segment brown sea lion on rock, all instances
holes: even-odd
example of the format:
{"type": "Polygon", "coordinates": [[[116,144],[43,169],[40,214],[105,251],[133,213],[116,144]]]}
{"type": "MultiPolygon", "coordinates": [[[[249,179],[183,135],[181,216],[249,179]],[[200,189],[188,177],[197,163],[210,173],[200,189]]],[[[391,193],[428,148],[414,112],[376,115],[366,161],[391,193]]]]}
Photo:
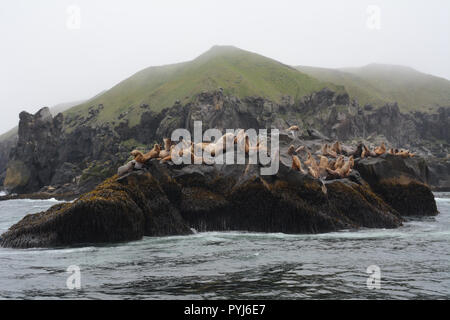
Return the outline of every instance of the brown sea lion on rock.
{"type": "Polygon", "coordinates": [[[133,150],[131,153],[131,154],[137,162],[144,164],[149,160],[155,158],[159,158],[160,148],[159,144],[155,144],[153,149],[148,152],[149,153],[143,154],[141,151],[137,150],[133,150]]]}
{"type": "Polygon", "coordinates": [[[292,145],[291,144],[287,151],[288,155],[293,155],[295,152],[296,154],[295,147],[292,145]]]}
{"type": "Polygon", "coordinates": [[[415,155],[414,153],[410,153],[409,150],[402,150],[398,152],[395,155],[399,156],[403,158],[414,157],[415,155]]]}
{"type": "Polygon", "coordinates": [[[378,148],[377,146],[374,150],[374,153],[378,156],[379,156],[385,153],[386,151],[386,147],[383,141],[382,143],[378,148]]]}
{"type": "Polygon", "coordinates": [[[338,178],[344,178],[348,176],[352,170],[352,169],[354,165],[354,160],[352,156],[347,160],[349,161],[345,162],[343,166],[335,170],[334,170],[327,168],[327,170],[326,170],[329,175],[329,178],[335,179],[338,178]]]}
{"type": "Polygon", "coordinates": [[[361,158],[376,157],[377,155],[377,154],[369,149],[364,145],[363,146],[363,150],[361,154],[361,158]]]}
{"type": "Polygon", "coordinates": [[[170,138],[165,138],[163,139],[164,143],[164,150],[161,150],[159,154],[159,158],[162,159],[170,155],[170,151],[172,144],[172,142],[170,138]]]}
{"type": "Polygon", "coordinates": [[[322,156],[329,156],[335,158],[337,157],[337,153],[331,149],[328,145],[329,144],[323,144],[321,150],[322,156]]]}
{"type": "Polygon", "coordinates": [[[335,170],[342,167],[344,165],[345,161],[344,162],[344,158],[342,155],[338,157],[336,161],[334,166],[334,170],[335,170]]]}
{"type": "Polygon", "coordinates": [[[327,157],[321,156],[319,164],[319,172],[318,172],[320,177],[325,177],[327,174],[327,170],[325,169],[329,168],[329,164],[328,159],[327,157]]]}
{"type": "Polygon", "coordinates": [[[342,153],[342,149],[339,141],[337,141],[332,145],[331,150],[333,151],[337,154],[341,154],[342,153]]]}
{"type": "Polygon", "coordinates": [[[309,174],[313,177],[317,179],[318,177],[319,179],[319,171],[317,167],[316,169],[311,167],[310,165],[308,168],[308,170],[309,174]]]}
{"type": "Polygon", "coordinates": [[[304,174],[308,173],[302,168],[302,165],[300,160],[297,155],[292,155],[292,169],[302,172],[304,174]]]}
{"type": "Polygon", "coordinates": [[[304,162],[305,164],[313,167],[313,168],[317,168],[318,166],[316,161],[313,156],[312,156],[310,152],[308,152],[307,156],[307,160],[304,162]]]}

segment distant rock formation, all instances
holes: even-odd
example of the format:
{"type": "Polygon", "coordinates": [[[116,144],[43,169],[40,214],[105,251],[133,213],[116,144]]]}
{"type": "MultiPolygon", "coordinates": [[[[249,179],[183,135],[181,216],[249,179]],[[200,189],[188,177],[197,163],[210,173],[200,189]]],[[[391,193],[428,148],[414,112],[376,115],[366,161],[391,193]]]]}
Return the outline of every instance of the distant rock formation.
{"type": "Polygon", "coordinates": [[[22,111],[19,116],[20,120],[19,125],[19,137],[16,147],[12,149],[4,183],[5,188],[14,192],[25,192],[29,190],[38,190],[44,182],[50,181],[54,171],[58,163],[58,148],[59,140],[62,134],[63,118],[62,113],[53,118],[50,112],[49,108],[43,108],[34,115],[22,111]]]}

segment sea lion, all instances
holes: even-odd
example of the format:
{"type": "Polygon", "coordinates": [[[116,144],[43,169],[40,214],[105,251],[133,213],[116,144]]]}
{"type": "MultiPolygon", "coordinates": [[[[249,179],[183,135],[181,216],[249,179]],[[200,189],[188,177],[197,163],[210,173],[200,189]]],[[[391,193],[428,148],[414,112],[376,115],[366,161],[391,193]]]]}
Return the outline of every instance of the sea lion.
{"type": "Polygon", "coordinates": [[[160,153],[161,149],[159,144],[155,144],[152,150],[151,149],[148,153],[144,154],[144,159],[146,163],[149,160],[154,158],[158,158],[160,153]]]}
{"type": "Polygon", "coordinates": [[[361,158],[366,158],[370,156],[371,157],[376,157],[377,155],[377,154],[369,149],[364,145],[363,146],[363,151],[361,155],[361,158]]]}
{"type": "Polygon", "coordinates": [[[240,129],[236,134],[234,139],[234,143],[237,144],[239,143],[245,134],[245,130],[244,129],[240,129]]]}
{"type": "Polygon", "coordinates": [[[307,160],[304,162],[305,164],[310,166],[314,168],[314,169],[318,168],[317,162],[316,161],[313,156],[312,156],[310,152],[308,152],[307,156],[307,160]]]}
{"type": "Polygon", "coordinates": [[[335,154],[340,154],[342,153],[342,149],[339,141],[337,141],[332,145],[331,150],[335,152],[337,153],[335,154]]]}
{"type": "Polygon", "coordinates": [[[235,144],[237,144],[239,149],[245,151],[245,153],[248,153],[249,151],[250,146],[249,143],[249,139],[244,130],[242,129],[236,134],[235,139],[235,144]]]}
{"type": "Polygon", "coordinates": [[[350,156],[348,160],[350,164],[350,168],[351,170],[354,166],[354,157],[352,156],[350,156]]]}
{"type": "Polygon", "coordinates": [[[334,168],[331,168],[335,170],[342,167],[344,163],[345,163],[344,158],[341,154],[337,159],[335,163],[334,168]]]}
{"type": "Polygon", "coordinates": [[[297,155],[292,155],[292,166],[291,166],[294,170],[302,172],[304,174],[308,173],[302,168],[302,165],[300,160],[297,155]]]}
{"type": "Polygon", "coordinates": [[[382,143],[378,148],[377,146],[374,150],[374,154],[375,152],[376,156],[379,156],[385,153],[386,151],[386,147],[383,141],[382,143]]]}
{"type": "Polygon", "coordinates": [[[322,144],[321,150],[322,156],[329,156],[335,158],[337,157],[337,153],[330,148],[328,144],[324,144],[323,146],[322,144]]]}
{"type": "Polygon", "coordinates": [[[324,156],[321,156],[320,159],[319,163],[319,167],[323,167],[324,168],[328,167],[328,158],[324,156]]]}
{"type": "Polygon", "coordinates": [[[294,125],[290,127],[287,130],[290,134],[291,132],[294,139],[296,138],[295,132],[298,132],[300,130],[298,126],[294,125]]]}
{"type": "Polygon", "coordinates": [[[169,138],[165,138],[163,139],[164,143],[164,150],[170,151],[170,149],[172,145],[172,140],[169,138]]]}
{"type": "Polygon", "coordinates": [[[328,145],[327,148],[327,155],[334,158],[337,158],[337,152],[333,151],[328,145]]]}
{"type": "Polygon", "coordinates": [[[249,149],[249,151],[257,151],[259,152],[261,150],[266,152],[267,154],[268,152],[267,145],[265,143],[261,143],[258,138],[258,142],[256,147],[251,146],[249,149]]]}
{"type": "Polygon", "coordinates": [[[130,153],[134,158],[134,160],[140,163],[145,163],[144,156],[142,152],[138,150],[134,150],[130,153]]]}
{"type": "Polygon", "coordinates": [[[397,151],[396,155],[401,157],[404,158],[413,157],[415,154],[410,153],[409,150],[402,150],[398,152],[397,151]]]}
{"type": "Polygon", "coordinates": [[[348,152],[347,154],[348,156],[352,155],[356,158],[362,158],[363,148],[363,144],[361,143],[360,142],[357,146],[356,150],[355,150],[352,152],[348,152]]]}
{"type": "Polygon", "coordinates": [[[326,168],[327,174],[326,180],[330,180],[339,179],[341,178],[340,174],[337,171],[330,168],[326,168]]]}
{"type": "Polygon", "coordinates": [[[159,159],[162,159],[170,155],[170,151],[172,144],[172,142],[170,138],[165,138],[163,139],[164,143],[164,149],[160,151],[159,155],[159,159]]]}
{"type": "Polygon", "coordinates": [[[227,133],[226,133],[221,137],[213,144],[211,144],[214,149],[214,155],[217,155],[221,153],[225,150],[226,150],[227,144],[235,139],[235,135],[233,133],[229,132],[227,133]]]}
{"type": "Polygon", "coordinates": [[[338,160],[333,160],[329,161],[328,169],[329,168],[334,170],[336,167],[336,161],[338,160]]]}
{"type": "Polygon", "coordinates": [[[308,170],[309,174],[313,177],[317,179],[318,177],[319,179],[319,171],[317,167],[317,169],[313,168],[310,166],[309,165],[308,170]]]}
{"type": "Polygon", "coordinates": [[[352,168],[354,165],[354,160],[353,156],[350,156],[348,160],[341,167],[334,170],[329,168],[326,170],[329,175],[328,178],[334,179],[339,178],[344,178],[348,176],[352,170],[352,168]]]}
{"type": "Polygon", "coordinates": [[[288,155],[291,155],[292,156],[295,152],[296,154],[295,147],[292,145],[291,144],[287,151],[288,155]]]}
{"type": "Polygon", "coordinates": [[[133,150],[131,153],[131,154],[138,163],[144,164],[149,160],[155,158],[159,158],[160,148],[159,144],[155,144],[153,149],[148,152],[149,153],[143,154],[141,151],[137,150],[133,150]]]}
{"type": "Polygon", "coordinates": [[[328,146],[327,144],[323,144],[321,148],[321,152],[323,156],[327,156],[327,152],[328,146]]]}
{"type": "Polygon", "coordinates": [[[351,171],[351,162],[349,159],[342,167],[336,170],[341,177],[346,177],[351,171]]]}
{"type": "Polygon", "coordinates": [[[326,176],[327,174],[327,170],[326,170],[329,166],[328,158],[323,156],[321,156],[320,159],[318,171],[320,177],[326,176]]]}

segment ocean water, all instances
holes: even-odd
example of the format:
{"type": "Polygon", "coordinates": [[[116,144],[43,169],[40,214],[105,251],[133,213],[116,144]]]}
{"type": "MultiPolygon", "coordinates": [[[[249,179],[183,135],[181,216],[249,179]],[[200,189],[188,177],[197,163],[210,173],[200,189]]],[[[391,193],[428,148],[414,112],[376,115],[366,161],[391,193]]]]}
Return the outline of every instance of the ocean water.
{"type": "MultiPolygon", "coordinates": [[[[450,299],[450,193],[435,193],[440,214],[435,217],[410,219],[400,228],[392,230],[378,229],[353,230],[315,235],[297,235],[227,232],[209,232],[186,236],[150,238],[132,242],[56,249],[34,249],[20,250],[0,248],[0,299],[278,299],[450,299]],[[66,271],[69,266],[78,266],[80,270],[80,289],[68,289],[67,278],[73,274],[66,271]],[[379,287],[370,289],[367,284],[369,266],[379,267],[379,287]]],[[[12,200],[0,203],[0,233],[4,232],[26,214],[42,211],[58,202],[54,200],[12,200]]]]}

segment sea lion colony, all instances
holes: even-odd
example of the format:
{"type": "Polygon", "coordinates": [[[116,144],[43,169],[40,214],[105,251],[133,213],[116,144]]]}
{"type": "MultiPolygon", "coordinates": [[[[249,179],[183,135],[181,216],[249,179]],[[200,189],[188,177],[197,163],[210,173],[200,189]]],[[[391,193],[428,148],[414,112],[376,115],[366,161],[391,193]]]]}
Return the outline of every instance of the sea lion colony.
{"type": "MultiPolygon", "coordinates": [[[[306,146],[300,146],[296,148],[292,144],[288,149],[288,153],[292,158],[292,168],[305,174],[309,174],[315,178],[320,178],[329,180],[334,179],[345,178],[351,173],[354,163],[354,158],[361,158],[378,157],[386,153],[386,147],[383,141],[380,146],[376,147],[372,150],[363,144],[360,144],[354,149],[344,146],[338,141],[331,146],[326,143],[322,145],[320,149],[316,154],[319,158],[319,163],[306,146]],[[302,166],[301,161],[297,154],[303,151],[306,153],[306,159],[304,162],[306,169],[302,166]]],[[[415,156],[408,150],[400,150],[391,148],[387,153],[404,158],[415,156]]]]}
{"type": "MultiPolygon", "coordinates": [[[[354,159],[359,158],[378,157],[386,153],[405,158],[415,156],[408,150],[390,148],[388,151],[384,142],[379,146],[371,150],[361,142],[354,150],[350,147],[342,145],[338,140],[334,144],[330,145],[326,143],[322,145],[320,149],[314,154],[318,157],[318,161],[309,149],[303,145],[296,148],[293,144],[289,147],[287,153],[292,159],[292,169],[300,172],[304,174],[308,174],[315,178],[330,179],[346,178],[351,172],[354,166],[354,159]],[[302,161],[299,156],[300,153],[304,153],[306,157],[302,166],[302,161]]],[[[214,143],[210,142],[205,142],[195,143],[183,140],[181,142],[182,149],[175,149],[175,143],[168,138],[163,139],[164,149],[158,144],[154,145],[153,149],[145,154],[138,150],[133,150],[130,154],[134,157],[133,164],[129,163],[118,170],[121,173],[140,167],[151,159],[155,159],[159,160],[163,163],[170,161],[177,151],[180,158],[185,155],[190,156],[193,163],[213,164],[215,162],[210,158],[203,158],[196,155],[200,150],[208,153],[212,156],[218,155],[226,150],[227,143],[235,144],[247,154],[251,151],[267,150],[267,146],[258,140],[256,146],[251,146],[249,138],[242,128],[236,135],[229,133],[224,135],[214,143]]],[[[298,126],[293,126],[288,129],[290,131],[298,131],[298,126]]]]}
{"type": "Polygon", "coordinates": [[[252,146],[249,138],[242,128],[235,136],[233,133],[227,133],[220,138],[215,142],[206,142],[194,143],[190,141],[182,140],[181,143],[181,147],[177,150],[174,143],[168,138],[163,138],[164,146],[163,150],[159,144],[155,144],[152,150],[146,153],[145,154],[138,150],[133,150],[130,154],[134,157],[134,161],[143,165],[151,159],[155,159],[159,160],[163,163],[172,160],[178,151],[178,156],[181,157],[186,155],[191,157],[191,161],[196,163],[213,164],[210,159],[197,156],[200,150],[209,154],[214,157],[225,151],[227,146],[227,143],[236,145],[247,154],[251,151],[257,151],[262,150],[267,151],[267,146],[258,139],[256,146],[252,146]]]}

